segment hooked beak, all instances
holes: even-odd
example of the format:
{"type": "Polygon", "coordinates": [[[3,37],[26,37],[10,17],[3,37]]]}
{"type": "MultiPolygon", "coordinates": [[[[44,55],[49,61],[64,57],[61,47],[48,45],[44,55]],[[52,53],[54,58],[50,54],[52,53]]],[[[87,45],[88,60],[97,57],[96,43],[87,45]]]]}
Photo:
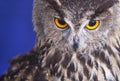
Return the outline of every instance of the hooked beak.
{"type": "Polygon", "coordinates": [[[73,38],[73,46],[74,52],[75,50],[76,52],[79,47],[79,39],[77,35],[76,34],[73,38]]]}

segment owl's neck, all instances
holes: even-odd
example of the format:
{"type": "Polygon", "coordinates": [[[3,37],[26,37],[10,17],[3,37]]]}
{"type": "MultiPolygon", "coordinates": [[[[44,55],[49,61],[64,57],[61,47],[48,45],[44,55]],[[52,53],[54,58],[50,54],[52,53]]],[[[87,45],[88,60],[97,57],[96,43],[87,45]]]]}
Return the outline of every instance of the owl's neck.
{"type": "MultiPolygon", "coordinates": [[[[37,47],[37,51],[41,53],[42,50],[42,52],[43,58],[41,62],[41,67],[45,69],[46,72],[47,70],[47,78],[52,77],[49,79],[53,79],[50,81],[54,81],[55,77],[56,78],[62,79],[64,75],[64,79],[68,80],[69,78],[73,78],[79,81],[85,81],[92,80],[96,81],[98,80],[103,81],[108,80],[115,81],[119,78],[120,79],[120,72],[119,73],[120,67],[120,54],[119,56],[120,50],[120,33],[119,29],[115,29],[111,34],[109,38],[103,47],[104,48],[99,49],[95,49],[95,50],[88,53],[83,53],[85,54],[79,53],[66,51],[62,51],[56,48],[52,42],[53,41],[47,40],[46,42],[44,41],[39,42],[36,46],[37,47]]],[[[58,81],[62,81],[64,80],[60,80],[58,81]]]]}

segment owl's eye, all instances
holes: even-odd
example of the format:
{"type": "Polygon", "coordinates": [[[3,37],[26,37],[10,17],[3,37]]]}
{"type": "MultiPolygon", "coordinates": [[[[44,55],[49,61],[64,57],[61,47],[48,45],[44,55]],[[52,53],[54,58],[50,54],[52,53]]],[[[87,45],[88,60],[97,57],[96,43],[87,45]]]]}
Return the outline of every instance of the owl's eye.
{"type": "Polygon", "coordinates": [[[100,21],[98,20],[92,20],[94,21],[90,21],[86,26],[87,29],[92,30],[96,29],[100,24],[100,21]]]}
{"type": "Polygon", "coordinates": [[[54,21],[57,27],[63,29],[67,28],[68,26],[68,25],[64,20],[57,18],[55,18],[54,21]]]}

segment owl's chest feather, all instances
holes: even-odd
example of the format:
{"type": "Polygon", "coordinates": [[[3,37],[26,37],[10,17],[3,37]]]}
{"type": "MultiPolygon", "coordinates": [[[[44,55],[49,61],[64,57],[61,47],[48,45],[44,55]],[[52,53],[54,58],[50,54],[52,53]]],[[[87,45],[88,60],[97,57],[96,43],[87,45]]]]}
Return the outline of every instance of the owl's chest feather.
{"type": "Polygon", "coordinates": [[[46,79],[47,77],[49,81],[119,81],[120,72],[119,61],[117,61],[118,56],[114,56],[114,54],[115,50],[112,50],[110,46],[106,46],[106,49],[98,50],[95,51],[87,54],[78,54],[80,53],[76,54],[77,53],[70,54],[72,53],[59,54],[59,51],[56,56],[51,57],[51,60],[49,60],[49,64],[45,63],[50,66],[45,67],[47,68],[48,75],[47,73],[46,79]],[[58,55],[60,56],[57,56],[58,55]]]}
{"type": "Polygon", "coordinates": [[[0,78],[1,81],[26,81],[24,80],[31,81],[120,81],[120,58],[119,54],[120,50],[119,51],[120,46],[120,42],[117,40],[111,40],[112,44],[108,45],[108,44],[105,45],[103,49],[101,49],[95,50],[89,53],[81,54],[83,53],[63,52],[56,50],[52,46],[46,45],[48,46],[43,46],[41,47],[39,52],[36,52],[32,51],[27,54],[22,55],[14,59],[11,63],[11,67],[8,71],[8,72],[4,74],[5,75],[0,78]],[[113,41],[115,42],[112,42],[113,41]],[[113,44],[115,45],[112,45],[113,44]]]}

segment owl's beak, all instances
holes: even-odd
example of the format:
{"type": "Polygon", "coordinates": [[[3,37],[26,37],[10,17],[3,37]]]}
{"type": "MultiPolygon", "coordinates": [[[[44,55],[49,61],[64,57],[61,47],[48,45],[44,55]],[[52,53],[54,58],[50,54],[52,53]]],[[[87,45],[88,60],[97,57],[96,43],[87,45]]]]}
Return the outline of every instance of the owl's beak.
{"type": "Polygon", "coordinates": [[[73,48],[75,52],[79,47],[79,40],[78,36],[74,36],[73,39],[73,48]]]}

